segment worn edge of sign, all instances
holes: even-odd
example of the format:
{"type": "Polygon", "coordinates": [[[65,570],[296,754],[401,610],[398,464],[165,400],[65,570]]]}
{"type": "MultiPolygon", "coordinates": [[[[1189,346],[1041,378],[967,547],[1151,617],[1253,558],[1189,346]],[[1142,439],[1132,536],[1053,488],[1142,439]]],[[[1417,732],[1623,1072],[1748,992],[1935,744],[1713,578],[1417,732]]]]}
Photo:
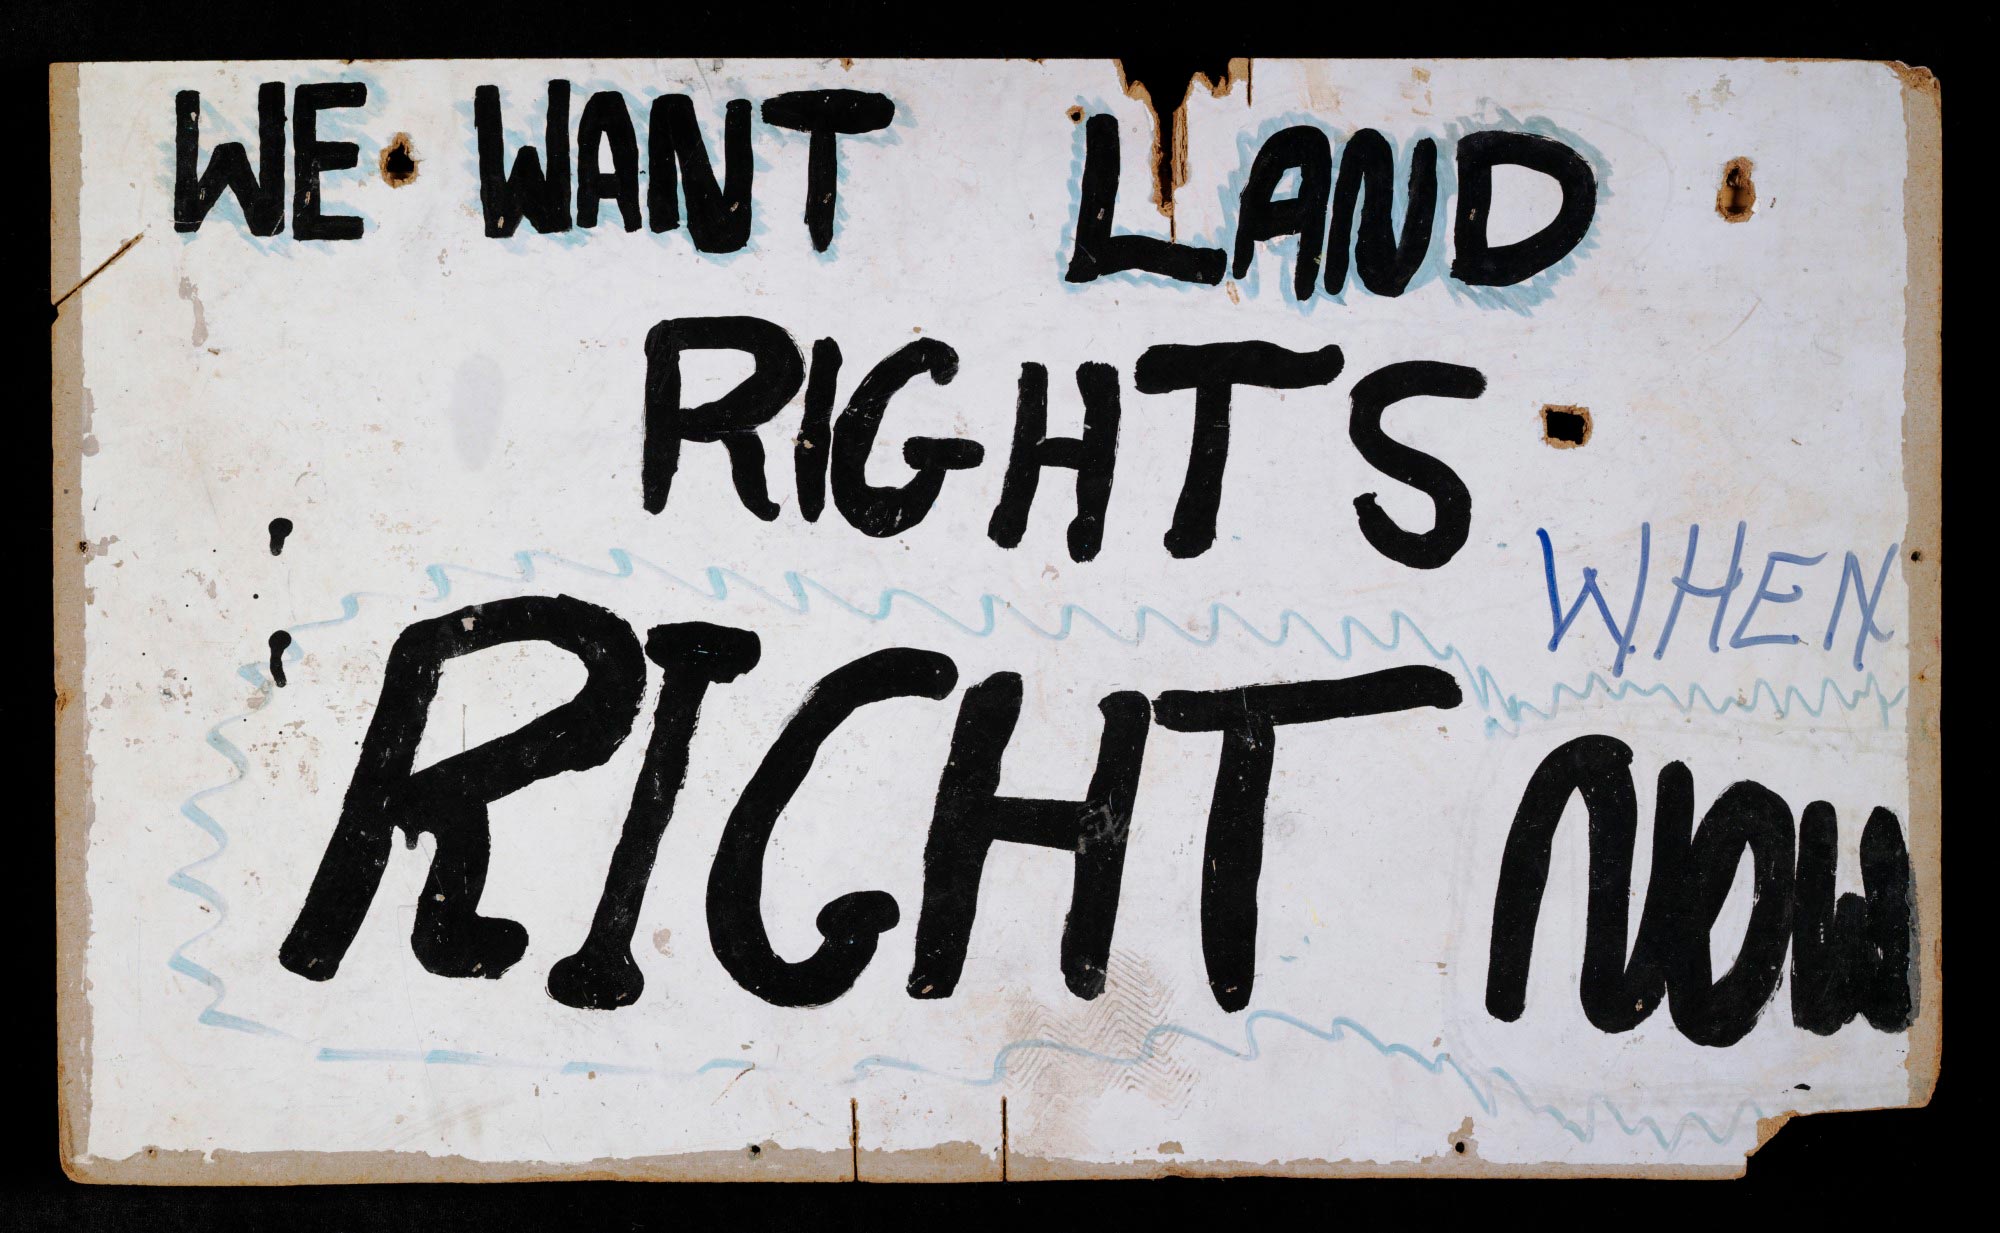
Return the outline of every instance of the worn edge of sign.
{"type": "MultiPolygon", "coordinates": [[[[1907,1031],[1908,1099],[1896,1109],[1928,1106],[1935,1092],[1942,1063],[1941,688],[1942,458],[1942,134],[1940,82],[1929,69],[1884,61],[1901,81],[1907,152],[1903,197],[1906,244],[1903,451],[1908,523],[1900,546],[1909,598],[1906,726],[1909,815],[1906,831],[1918,894],[1917,959],[1919,964],[1918,1019],[1907,1031]]],[[[1799,1112],[1789,1111],[1759,1120],[1757,1151],[1799,1112]]]]}
{"type": "Polygon", "coordinates": [[[1911,851],[1918,887],[1921,978],[1918,1022],[1909,1030],[1909,1107],[1927,1106],[1935,1091],[1942,1062],[1941,605],[1942,539],[1942,126],[1939,82],[1928,69],[1894,66],[1902,80],[1908,160],[1904,185],[1904,222],[1908,254],[1905,293],[1904,478],[1909,505],[1903,567],[1910,596],[1907,732],[1911,851]]]}
{"type": "MultiPolygon", "coordinates": [[[[263,1185],[564,1180],[839,1181],[870,1181],[1029,1180],[1242,1176],[1331,1177],[1732,1177],[1796,1115],[1792,1110],[1762,1119],[1743,1165],[1528,1163],[1483,1160],[1468,1125],[1438,1154],[1407,1162],[1298,1159],[1279,1161],[1175,1160],[1093,1161],[1010,1153],[1003,1112],[998,1150],[964,1140],[899,1151],[861,1148],[857,1102],[848,1152],[790,1148],[768,1141],[752,1148],[574,1162],[482,1161],[417,1152],[215,1151],[146,1149],[118,1160],[88,1156],[92,1027],[84,960],[91,917],[85,862],[94,818],[83,689],[86,542],[82,538],[81,443],[90,430],[80,308],[59,311],[51,327],[56,880],[59,1160],[70,1180],[89,1184],[263,1185]]],[[[1901,81],[1906,141],[1904,216],[1906,247],[1903,457],[1908,509],[1904,570],[1909,591],[1908,832],[1919,895],[1920,1009],[1908,1036],[1909,1108],[1930,1103],[1942,1060],[1941,754],[1942,386],[1942,137],[1940,84],[1930,69],[1881,61],[1901,81]]],[[[73,295],[85,281],[79,235],[81,196],[80,65],[54,64],[49,75],[51,285],[73,295]]]]}
{"type": "MultiPolygon", "coordinates": [[[[57,313],[51,325],[52,598],[55,762],[54,824],[55,828],[58,1136],[61,1165],[72,1180],[92,1180],[79,1162],[88,1139],[89,1020],[84,963],[89,921],[86,855],[93,810],[86,743],[87,725],[82,699],[84,643],[83,554],[76,549],[82,537],[81,441],[88,428],[83,385],[80,305],[57,313]]],[[[49,70],[50,209],[49,220],[51,294],[72,294],[82,281],[79,225],[81,196],[79,66],[55,63],[49,70]]]]}

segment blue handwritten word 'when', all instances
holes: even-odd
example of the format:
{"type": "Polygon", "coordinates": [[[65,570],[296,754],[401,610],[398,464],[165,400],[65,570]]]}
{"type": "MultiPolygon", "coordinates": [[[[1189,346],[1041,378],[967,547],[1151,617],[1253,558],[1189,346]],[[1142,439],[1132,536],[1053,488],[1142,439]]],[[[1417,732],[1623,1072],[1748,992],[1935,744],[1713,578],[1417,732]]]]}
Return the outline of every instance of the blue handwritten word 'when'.
{"type": "MultiPolygon", "coordinates": [[[[1583,566],[1581,587],[1566,609],[1560,591],[1553,547],[1546,529],[1536,529],[1543,555],[1553,628],[1548,650],[1556,651],[1588,602],[1593,603],[1617,646],[1612,675],[1621,676],[1625,658],[1639,651],[1634,639],[1647,593],[1651,546],[1650,523],[1641,525],[1636,575],[1622,625],[1599,583],[1599,570],[1583,566]]],[[[1652,657],[1664,658],[1685,603],[1690,597],[1716,601],[1707,640],[1708,651],[1719,654],[1725,621],[1734,595],[1748,577],[1743,568],[1746,523],[1738,522],[1723,579],[1717,585],[1698,585],[1694,580],[1701,537],[1700,525],[1690,525],[1681,571],[1671,580],[1673,593],[1652,657]]],[[[1887,641],[1895,631],[1880,629],[1875,615],[1900,544],[1892,544],[1883,556],[1871,589],[1857,554],[1847,551],[1821,648],[1831,650],[1852,590],[1858,619],[1852,663],[1855,670],[1863,670],[1863,654],[1870,640],[1887,641]]],[[[1750,632],[1763,604],[1792,604],[1804,597],[1804,587],[1795,584],[1784,590],[1773,590],[1774,577],[1781,568],[1794,569],[1818,566],[1828,554],[1805,555],[1775,551],[1766,554],[1759,580],[1726,643],[1732,649],[1805,642],[1799,634],[1786,632],[1750,632]]],[[[1767,628],[1773,614],[1763,612],[1761,626],[1767,628]]]]}

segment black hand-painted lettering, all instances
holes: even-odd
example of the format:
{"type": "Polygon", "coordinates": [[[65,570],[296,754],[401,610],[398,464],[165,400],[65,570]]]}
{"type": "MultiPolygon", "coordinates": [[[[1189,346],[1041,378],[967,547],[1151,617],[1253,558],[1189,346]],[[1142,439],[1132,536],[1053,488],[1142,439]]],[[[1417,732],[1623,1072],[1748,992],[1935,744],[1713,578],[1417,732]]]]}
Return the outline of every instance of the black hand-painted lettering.
{"type": "Polygon", "coordinates": [[[834,235],[838,178],[837,136],[863,134],[887,128],[895,117],[894,101],[878,93],[839,89],[790,92],[767,99],[761,107],[761,118],[768,124],[810,134],[804,219],[815,251],[826,252],[834,235]]]}
{"type": "Polygon", "coordinates": [[[960,977],[977,908],[979,886],[989,850],[995,841],[1033,844],[1074,854],[1073,888],[1062,940],[1061,966],[1068,988],[1080,998],[1096,998],[1103,990],[1119,898],[1125,851],[1151,714],[1145,696],[1134,692],[1114,692],[1099,702],[1105,723],[1095,772],[1083,801],[1066,801],[998,796],[1002,758],[1019,718],[1023,679],[1016,673],[997,673],[965,692],[926,847],[923,904],[917,931],[916,960],[906,987],[913,998],[951,997],[960,977]]]}
{"type": "Polygon", "coordinates": [[[1388,297],[1400,296],[1421,266],[1430,247],[1436,212],[1436,143],[1427,137],[1414,144],[1403,227],[1399,241],[1392,225],[1394,155],[1386,138],[1374,129],[1362,129],[1348,139],[1341,152],[1339,175],[1333,194],[1323,282],[1329,293],[1337,295],[1344,291],[1349,265],[1350,243],[1361,283],[1373,294],[1388,297]],[[1356,198],[1361,200],[1359,235],[1354,234],[1356,198]]]}
{"type": "Polygon", "coordinates": [[[1547,755],[1529,781],[1509,834],[1495,895],[1486,998],[1488,1011],[1505,1022],[1523,1014],[1534,940],[1557,827],[1571,793],[1581,793],[1587,811],[1590,879],[1580,996],[1587,1018],[1603,1032],[1630,1031],[1666,1002],[1677,1030],[1697,1045],[1731,1046],[1749,1033],[1775,996],[1792,947],[1792,1011],[1795,1025],[1826,1035],[1862,1012],[1880,1030],[1901,1031],[1914,1022],[1918,973],[1914,963],[1915,913],[1907,854],[1895,815],[1878,808],[1862,832],[1862,869],[1866,896],[1834,897],[1834,862],[1838,844],[1833,808],[1821,801],[1809,805],[1796,838],[1790,809],[1780,796],[1750,780],[1724,790],[1694,828],[1692,775],[1678,762],[1660,771],[1650,878],[1641,919],[1627,960],[1626,944],[1637,809],[1631,778],[1631,748],[1610,736],[1592,735],[1569,741],[1547,755]],[[1752,908],[1734,959],[1719,978],[1711,969],[1711,934],[1745,857],[1751,864],[1752,908]]]}
{"type": "Polygon", "coordinates": [[[300,240],[353,240],[363,236],[363,221],[355,215],[323,215],[321,177],[323,172],[349,169],[358,165],[359,149],[355,142],[319,142],[317,135],[318,113],[323,109],[360,107],[366,104],[367,86],[360,82],[327,82],[300,84],[294,92],[294,171],[293,236],[300,240]]]}
{"type": "Polygon", "coordinates": [[[806,388],[804,412],[800,431],[794,442],[794,466],[800,513],[807,522],[816,522],[824,510],[832,440],[831,418],[843,356],[835,340],[826,337],[814,343],[806,388]]]}
{"type": "Polygon", "coordinates": [[[1092,114],[1086,121],[1086,149],[1074,235],[1072,257],[1065,276],[1067,282],[1082,283],[1121,271],[1138,270],[1180,281],[1210,285],[1220,284],[1227,269],[1228,257],[1222,249],[1190,246],[1139,234],[1114,234],[1119,178],[1119,134],[1117,117],[1109,114],[1092,114]]]}
{"type": "Polygon", "coordinates": [[[680,198],[685,195],[689,235],[698,251],[724,254],[742,249],[752,231],[752,186],[754,170],[750,134],[751,106],[747,99],[733,99],[726,104],[724,126],[724,177],[719,187],[689,96],[675,94],[654,99],[649,122],[648,203],[652,232],[674,231],[681,223],[680,198]]]}
{"type": "Polygon", "coordinates": [[[286,92],[282,82],[266,82],[258,90],[259,134],[259,172],[253,173],[242,142],[220,143],[213,151],[206,169],[199,173],[201,97],[199,91],[185,90],[176,93],[176,170],[173,225],[178,232],[196,232],[224,191],[235,193],[248,231],[257,236],[276,235],[284,223],[286,92]]]}
{"type": "MultiPolygon", "coordinates": [[[[1486,1006],[1495,1017],[1511,1023],[1523,1013],[1534,935],[1557,828],[1569,796],[1580,793],[1588,812],[1588,916],[1579,996],[1589,1021],[1604,1032],[1628,1031],[1656,1011],[1666,991],[1665,957],[1657,952],[1674,910],[1665,896],[1648,895],[1637,939],[1627,957],[1631,879],[1638,809],[1630,770],[1632,750],[1614,737],[1591,735],[1565,743],[1542,760],[1524,792],[1504,850],[1490,938],[1486,1006]]],[[[1654,834],[1655,862],[1673,859],[1672,833],[1685,834],[1693,815],[1692,779],[1684,765],[1672,763],[1660,772],[1654,834]]]]}
{"type": "Polygon", "coordinates": [[[755,429],[775,417],[797,392],[804,379],[803,362],[793,338],[779,327],[758,317],[736,316],[669,319],[659,323],[648,333],[642,483],[644,509],[655,514],[664,510],[684,442],[721,442],[728,452],[735,488],[744,506],[763,521],[775,520],[780,508],[768,498],[763,448],[755,429]],[[738,350],[751,356],[754,370],[726,394],[692,409],[683,405],[680,356],[688,350],[738,350]]]}
{"type": "Polygon", "coordinates": [[[1374,492],[1359,495],[1354,502],[1363,535],[1382,555],[1412,568],[1435,569],[1449,562],[1463,546],[1470,532],[1471,496],[1463,481],[1444,462],[1389,437],[1382,427],[1383,413],[1392,404],[1413,397],[1478,398],[1485,390],[1485,377],[1473,368],[1437,362],[1417,361],[1387,365],[1359,381],[1351,394],[1350,438],[1363,459],[1385,475],[1425,493],[1434,502],[1435,520],[1431,530],[1413,533],[1397,525],[1381,507],[1374,492]]]}
{"type": "Polygon", "coordinates": [[[1864,895],[1835,894],[1838,824],[1832,805],[1818,800],[1807,805],[1800,827],[1791,976],[1792,1015],[1795,1025],[1821,1035],[1832,1035],[1859,1013],[1881,1032],[1901,1032],[1915,1023],[1918,1001],[1915,893],[1909,856],[1896,815],[1884,808],[1874,808],[1863,829],[1859,851],[1864,895]]]}
{"type": "Polygon", "coordinates": [[[815,922],[824,940],[812,956],[794,964],[773,951],[763,920],[762,899],[765,854],[776,820],[802,784],[824,742],[860,707],[896,697],[944,698],[956,685],[956,667],[946,655],[907,648],[890,648],[867,655],[829,673],[808,695],[759,765],[725,826],[708,883],[707,911],[711,942],[718,959],[740,986],[776,1006],[816,1006],[835,1000],[851,987],[873,956],[879,936],[901,919],[896,901],[884,891],[855,892],[835,898],[820,911],[815,922]]]}
{"type": "Polygon", "coordinates": [[[511,171],[507,168],[504,129],[497,86],[485,85],[475,88],[474,115],[480,170],[480,191],[486,236],[504,238],[513,235],[524,217],[541,233],[567,232],[572,228],[569,112],[570,84],[560,79],[548,82],[545,135],[548,166],[545,174],[540,156],[532,146],[524,146],[515,156],[511,171]]]}
{"type": "Polygon", "coordinates": [[[760,640],[750,631],[701,622],[656,626],[648,635],[645,654],[664,670],[653,732],[588,936],[577,952],[555,964],[548,977],[548,992],[557,1001],[577,1008],[612,1009],[636,1002],[644,987],[644,977],[629,950],[656,857],[688,768],[689,750],[708,685],[729,682],[755,667],[760,657],[760,640]]]}
{"type": "Polygon", "coordinates": [[[408,626],[391,650],[380,696],[337,825],[298,917],[280,950],[280,961],[288,970],[316,981],[334,977],[373,900],[390,854],[393,831],[401,828],[413,846],[418,833],[433,833],[437,849],[416,912],[412,949],[427,971],[444,976],[497,978],[521,958],[528,934],[518,922],[478,915],[490,855],[487,806],[543,778],[604,764],[623,741],[637,715],[645,682],[645,662],[631,628],[609,611],[567,596],[524,596],[478,605],[408,626]],[[544,641],[576,656],[586,666],[586,681],[575,697],[512,732],[412,772],[444,665],[457,656],[518,641],[544,641]]]}
{"type": "Polygon", "coordinates": [[[1554,138],[1522,132],[1486,130],[1466,134],[1456,143],[1458,204],[1454,235],[1453,277],[1469,285],[1502,286],[1517,284],[1563,260],[1585,237],[1594,216],[1597,194],[1596,174],[1579,153],[1554,138]],[[1503,163],[1523,166],[1556,180],[1563,199],[1555,217],[1531,237],[1495,248],[1488,245],[1487,230],[1491,215],[1493,167],[1503,163]]]}
{"type": "Polygon", "coordinates": [[[625,232],[638,231],[642,221],[639,205],[639,157],[637,139],[629,109],[622,94],[616,91],[598,91],[586,101],[578,124],[575,194],[576,225],[589,230],[598,223],[600,201],[608,197],[618,204],[625,232]],[[608,143],[612,168],[607,172],[600,167],[600,147],[608,143]]]}
{"type": "Polygon", "coordinates": [[[1263,856],[1264,809],[1273,770],[1277,727],[1429,707],[1451,709],[1461,702],[1461,689],[1451,674],[1430,666],[1406,666],[1347,678],[1254,686],[1218,691],[1167,691],[1155,699],[1154,716],[1163,727],[1179,732],[1222,732],[1224,740],[1208,821],[1203,857],[1200,913],[1203,949],[1210,988],[1219,1005],[1231,1012],[1247,1007],[1253,987],[1258,910],[1257,887],[1263,856]]]}
{"type": "Polygon", "coordinates": [[[1174,558],[1196,557],[1213,545],[1229,441],[1231,393],[1236,385],[1292,390],[1327,384],[1339,374],[1344,363],[1339,347],[1327,346],[1312,352],[1296,352],[1264,341],[1193,345],[1159,345],[1147,349],[1136,361],[1134,387],[1147,395],[1195,389],[1195,419],[1189,465],[1165,545],[1174,558]]]}
{"type": "Polygon", "coordinates": [[[1677,1029],[1697,1044],[1718,1047],[1734,1044],[1750,1031],[1778,989],[1792,932],[1795,831],[1791,810],[1780,796],[1757,783],[1744,780],[1729,787],[1714,801],[1691,838],[1677,824],[1684,815],[1662,815],[1655,827],[1681,831],[1654,846],[1676,854],[1663,871],[1656,863],[1652,886],[1672,886],[1677,928],[1665,941],[1669,1011],[1677,1029]],[[1753,907],[1736,958],[1719,978],[1713,975],[1710,948],[1711,931],[1727,900],[1739,864],[1745,855],[1751,859],[1753,907]]]}
{"type": "Polygon", "coordinates": [[[1048,437],[1047,432],[1047,369],[1029,362],[1022,366],[1013,441],[999,501],[989,521],[988,536],[1002,548],[1015,548],[1022,540],[1043,469],[1057,467],[1075,469],[1077,511],[1067,531],[1070,556],[1077,562],[1093,560],[1101,548],[1105,516],[1114,476],[1120,415],[1117,370],[1101,362],[1080,364],[1075,377],[1085,412],[1081,437],[1048,437]]]}
{"type": "Polygon", "coordinates": [[[871,369],[835,422],[831,450],[831,485],[834,504],[853,527],[874,538],[893,536],[921,522],[938,497],[946,472],[978,466],[985,453],[979,442],[956,438],[910,437],[903,445],[904,460],[918,473],[900,487],[877,487],[866,480],[866,465],[889,401],[915,376],[928,373],[937,385],[948,384],[958,373],[958,355],[952,347],[933,339],[920,339],[905,345],[871,369]]]}
{"type": "Polygon", "coordinates": [[[1297,265],[1294,274],[1293,298],[1301,302],[1310,299],[1317,289],[1332,175],[1331,148],[1324,131],[1303,125],[1285,128],[1268,139],[1258,151],[1240,197],[1232,276],[1240,281],[1248,274],[1258,243],[1286,234],[1298,237],[1297,265]],[[1292,198],[1275,201],[1272,196],[1287,174],[1296,168],[1300,173],[1299,187],[1292,198]]]}

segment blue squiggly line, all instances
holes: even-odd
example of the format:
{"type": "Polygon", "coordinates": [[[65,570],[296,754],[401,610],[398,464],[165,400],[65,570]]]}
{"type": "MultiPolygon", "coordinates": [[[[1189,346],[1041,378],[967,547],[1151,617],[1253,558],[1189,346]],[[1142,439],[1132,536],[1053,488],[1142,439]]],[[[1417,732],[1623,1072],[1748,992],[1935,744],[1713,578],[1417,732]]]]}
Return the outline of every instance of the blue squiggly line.
{"type": "Polygon", "coordinates": [[[1578,1123],[1553,1104],[1537,1104],[1508,1072],[1497,1067],[1471,1073],[1446,1051],[1429,1056],[1407,1044],[1383,1041],[1358,1021],[1344,1016],[1334,1018],[1326,1029],[1284,1012],[1258,1009],[1244,1018],[1245,1048],[1239,1049],[1194,1030],[1173,1024],[1156,1025],[1145,1034],[1136,1053],[1129,1056],[1105,1054],[1054,1040],[1028,1039],[1012,1042],[999,1049],[987,1076],[969,1077],[947,1074],[907,1060],[875,1054],[855,1063],[853,1083],[866,1079],[877,1070],[890,1069],[948,1079],[967,1086],[984,1087],[1001,1083],[1007,1077],[1009,1057],[1017,1051],[1044,1049],[1124,1067],[1139,1066],[1157,1054],[1157,1041],[1168,1036],[1190,1039],[1242,1062],[1256,1061],[1263,1055],[1255,1026],[1263,1020],[1277,1021],[1327,1043],[1340,1043],[1351,1031],[1383,1057],[1403,1056],[1438,1077],[1448,1070],[1456,1074],[1486,1115],[1499,1113],[1495,1084],[1504,1084],[1530,1113],[1551,1118],[1581,1143],[1591,1143],[1597,1131],[1597,1106],[1602,1105],[1625,1135],[1649,1134],[1668,1155],[1675,1152],[1690,1125],[1719,1146],[1735,1138],[1746,1110],[1759,1119],[1765,1116],[1760,1107],[1748,1099],[1739,1104],[1719,1133],[1710,1120],[1691,1110],[1678,1120],[1670,1137],[1650,1115],[1629,1122],[1607,1096],[1595,1095],[1587,1104],[1586,1122],[1578,1123]]]}
{"type": "Polygon", "coordinates": [[[1671,1155],[1689,1126],[1694,1126],[1713,1142],[1720,1145],[1734,1138],[1746,1112],[1752,1115],[1752,1121],[1760,1121],[1768,1115],[1755,1102],[1744,1100],[1732,1112],[1728,1122],[1719,1133],[1708,1119],[1693,1110],[1685,1113],[1677,1120],[1671,1141],[1652,1116],[1644,1116],[1629,1123],[1618,1108],[1604,1095],[1596,1095],[1586,1106],[1588,1120],[1580,1126],[1552,1104],[1536,1104],[1509,1072],[1496,1067],[1486,1071],[1489,1075],[1507,1084],[1514,1095],[1530,1112],[1551,1118],[1580,1142],[1588,1143],[1595,1137],[1597,1110],[1599,1104],[1608,1111],[1621,1131],[1629,1137],[1646,1131],[1671,1155]]]}
{"type": "MultiPolygon", "coordinates": [[[[449,1065],[545,1071],[555,1069],[562,1074],[649,1075],[662,1073],[654,1069],[590,1060],[572,1060],[557,1066],[551,1063],[532,1062],[473,1052],[454,1050],[353,1049],[322,1047],[315,1052],[315,1061],[329,1063],[376,1062],[397,1062],[430,1065],[449,1065]]],[[[719,1068],[749,1069],[752,1063],[728,1059],[713,1059],[686,1073],[697,1075],[719,1068]]]]}
{"type": "MultiPolygon", "coordinates": [[[[1069,640],[1079,620],[1128,647],[1142,644],[1150,629],[1163,629],[1190,644],[1209,648],[1221,640],[1225,616],[1262,644],[1279,648],[1299,632],[1337,659],[1352,659],[1357,635],[1379,651],[1399,650],[1406,632],[1434,659],[1456,663],[1482,710],[1488,711],[1487,734],[1517,735],[1523,717],[1552,721],[1568,699],[1580,702],[1599,694],[1621,703],[1631,697],[1662,698],[1686,715],[1699,705],[1715,716],[1734,710],[1754,713],[1766,699],[1777,718],[1788,718],[1796,708],[1818,719],[1832,703],[1851,713],[1872,696],[1877,701],[1883,726],[1907,690],[1887,695],[1872,672],[1851,693],[1830,676],[1821,679],[1816,700],[1796,683],[1782,688],[1759,676],[1745,696],[1726,695],[1719,701],[1703,686],[1692,683],[1678,693],[1671,685],[1609,680],[1592,671],[1581,685],[1557,682],[1545,708],[1506,691],[1489,668],[1471,663],[1453,644],[1438,645],[1408,614],[1392,609],[1387,639],[1353,615],[1341,616],[1336,637],[1330,637],[1294,608],[1281,610],[1276,634],[1268,633],[1226,603],[1210,603],[1207,633],[1190,630],[1152,604],[1135,607],[1131,635],[1078,604],[1062,603],[1055,625],[1042,625],[1005,598],[987,592],[979,596],[979,621],[970,623],[917,592],[898,587],[884,588],[870,608],[797,571],[785,571],[783,595],[730,568],[708,566],[700,584],[619,548],[606,550],[614,568],[606,569],[547,552],[527,550],[514,553],[516,573],[509,575],[452,564],[433,564],[426,569],[437,602],[450,596],[452,573],[507,582],[534,580],[537,557],[561,567],[607,578],[631,578],[641,565],[672,584],[718,602],[728,599],[733,586],[798,615],[809,614],[814,591],[839,609],[872,622],[888,621],[899,600],[970,636],[985,638],[997,633],[1002,607],[1020,625],[1045,640],[1069,640]],[[1514,727],[1509,730],[1490,714],[1497,708],[1514,727]]],[[[352,618],[352,595],[343,598],[343,617],[296,628],[293,632],[352,618]]]]}
{"type": "MultiPolygon", "coordinates": [[[[234,772],[229,780],[194,793],[181,804],[180,814],[215,841],[215,847],[207,854],[173,871],[167,885],[199,898],[216,915],[213,923],[175,947],[168,960],[169,969],[190,977],[209,988],[214,995],[197,1019],[203,1024],[256,1034],[289,1038],[286,1033],[249,1018],[224,1012],[219,1008],[226,995],[226,983],[219,975],[187,956],[187,949],[221,927],[228,915],[227,901],[218,890],[193,876],[194,871],[219,858],[228,846],[227,831],[199,805],[205,798],[228,789],[249,774],[248,756],[222,735],[223,726],[243,716],[231,716],[212,727],[204,734],[205,743],[230,762],[234,772]]],[[[248,669],[239,668],[238,675],[260,686],[267,698],[269,686],[262,683],[253,666],[248,669]]]]}

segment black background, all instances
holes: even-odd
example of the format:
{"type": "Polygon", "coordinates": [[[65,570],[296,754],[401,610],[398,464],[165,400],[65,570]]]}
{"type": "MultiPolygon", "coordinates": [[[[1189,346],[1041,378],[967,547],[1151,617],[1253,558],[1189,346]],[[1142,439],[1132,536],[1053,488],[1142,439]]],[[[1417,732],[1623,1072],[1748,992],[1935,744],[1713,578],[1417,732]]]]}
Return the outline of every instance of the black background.
{"type": "MultiPolygon", "coordinates": [[[[28,1],[0,14],[8,164],[3,202],[14,344],[0,351],[18,385],[27,441],[10,451],[21,509],[8,525],[24,562],[47,544],[39,416],[50,302],[69,288],[50,288],[46,258],[46,64],[70,60],[755,55],[1120,57],[1147,78],[1241,54],[1266,57],[1496,57],[1768,56],[1891,59],[1931,68],[1957,100],[1984,69],[1996,23],[1991,15],[1948,23],[1939,4],[1489,6],[1464,12],[1419,5],[1216,5],[1211,15],[1188,5],[719,3],[451,5],[178,3],[141,8],[28,1]]],[[[684,1223],[729,1228],[850,1227],[971,1215],[1121,1226],[1164,1219],[1191,1226],[1244,1217],[1366,1226],[1434,1221],[1635,1226],[1813,1211],[1832,1199],[1848,1218],[1875,1226],[1884,1204],[1918,1220],[1943,1196],[1938,1183],[1976,1167],[1983,1143],[1949,1128],[1967,1063],[1962,1034],[1930,1107],[1798,1118],[1751,1159],[1741,1182],[1184,1180],[951,1186],[580,1183],[272,1188],[122,1188],[71,1184],[57,1164],[53,979],[24,978],[8,996],[28,1003],[11,1023],[0,1147],[0,1228],[202,1229],[633,1229],[684,1223]]],[[[26,808],[8,822],[39,837],[10,906],[34,926],[18,951],[27,972],[54,953],[52,813],[26,808]]],[[[46,730],[40,659],[31,656],[0,708],[21,782],[49,782],[37,737],[46,730]]],[[[1975,214],[1956,284],[1987,285],[1983,183],[1989,137],[1976,131],[1954,169],[1975,214]]],[[[1970,826],[1954,836],[1953,857],[1984,866],[1984,840],[1967,856],[1970,826]]],[[[1899,174],[1898,167],[1854,166],[1853,177],[1899,174]]],[[[1985,332],[1947,311],[1947,330],[1985,332]]],[[[18,631],[23,647],[40,623],[29,619],[18,631]]]]}

